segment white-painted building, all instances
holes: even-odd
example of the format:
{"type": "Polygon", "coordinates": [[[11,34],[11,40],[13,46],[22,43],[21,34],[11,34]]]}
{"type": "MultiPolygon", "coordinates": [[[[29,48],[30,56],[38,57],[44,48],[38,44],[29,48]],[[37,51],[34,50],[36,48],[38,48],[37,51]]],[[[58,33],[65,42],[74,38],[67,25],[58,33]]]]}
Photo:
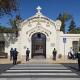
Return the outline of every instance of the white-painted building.
{"type": "Polygon", "coordinates": [[[0,49],[3,50],[9,54],[10,54],[10,49],[13,48],[17,48],[18,51],[21,56],[26,54],[26,49],[29,48],[30,50],[30,56],[28,57],[33,58],[35,56],[39,56],[41,55],[45,57],[46,58],[51,58],[53,57],[52,54],[54,48],[56,48],[57,52],[57,55],[62,54],[64,56],[66,56],[70,50],[70,47],[73,47],[74,51],[77,51],[78,49],[78,44],[80,36],[80,34],[64,34],[61,30],[60,32],[61,21],[57,20],[58,21],[54,21],[45,16],[41,13],[41,9],[38,5],[37,11],[35,15],[31,17],[26,20],[23,21],[20,25],[19,29],[19,33],[18,37],[14,36],[16,35],[12,33],[0,34],[0,49]]]}

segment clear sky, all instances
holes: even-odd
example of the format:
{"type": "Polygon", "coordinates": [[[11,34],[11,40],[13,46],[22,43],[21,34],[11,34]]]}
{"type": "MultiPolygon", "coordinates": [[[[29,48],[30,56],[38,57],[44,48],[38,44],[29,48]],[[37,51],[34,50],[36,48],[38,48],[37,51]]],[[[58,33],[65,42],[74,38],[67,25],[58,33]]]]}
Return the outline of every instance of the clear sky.
{"type": "MultiPolygon", "coordinates": [[[[78,28],[80,25],[80,0],[19,0],[20,2],[20,14],[23,19],[26,19],[32,16],[36,13],[36,8],[38,5],[42,7],[42,13],[46,16],[52,19],[52,20],[56,20],[56,19],[60,12],[61,13],[66,12],[72,15],[73,16],[77,26],[78,28]]],[[[5,16],[2,18],[0,18],[0,23],[2,23],[2,25],[8,25],[9,23],[8,24],[8,19],[10,19],[10,17],[9,16],[5,16]]]]}

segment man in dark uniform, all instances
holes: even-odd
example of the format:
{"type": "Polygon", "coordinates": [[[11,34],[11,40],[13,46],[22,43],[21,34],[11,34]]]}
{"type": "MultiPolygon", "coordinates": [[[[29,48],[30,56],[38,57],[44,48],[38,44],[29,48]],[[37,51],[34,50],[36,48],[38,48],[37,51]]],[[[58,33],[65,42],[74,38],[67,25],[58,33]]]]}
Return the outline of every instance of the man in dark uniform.
{"type": "Polygon", "coordinates": [[[15,47],[13,54],[13,64],[17,64],[17,58],[18,52],[15,47]]]}
{"type": "Polygon", "coordinates": [[[29,55],[30,51],[27,47],[26,54],[26,61],[29,61],[29,55]]]}
{"type": "Polygon", "coordinates": [[[80,52],[78,52],[78,66],[80,72],[80,52]]]}
{"type": "Polygon", "coordinates": [[[54,47],[53,54],[53,60],[56,60],[57,51],[54,47]]]}
{"type": "Polygon", "coordinates": [[[13,52],[14,52],[13,48],[11,48],[10,53],[10,62],[13,58],[13,52]]]}

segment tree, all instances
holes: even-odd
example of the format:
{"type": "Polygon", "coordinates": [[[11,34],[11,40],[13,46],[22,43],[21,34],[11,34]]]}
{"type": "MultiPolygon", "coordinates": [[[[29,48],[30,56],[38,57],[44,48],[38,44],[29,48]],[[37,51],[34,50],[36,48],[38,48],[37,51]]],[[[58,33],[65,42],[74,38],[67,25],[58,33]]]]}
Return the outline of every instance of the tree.
{"type": "Polygon", "coordinates": [[[65,34],[65,26],[66,24],[65,23],[73,17],[71,15],[67,13],[62,13],[64,14],[59,14],[58,18],[57,19],[61,20],[62,24],[60,30],[61,32],[62,30],[65,34]]]}
{"type": "Polygon", "coordinates": [[[59,14],[58,18],[56,19],[61,20],[62,24],[60,30],[61,31],[65,32],[65,25],[63,21],[63,20],[62,16],[63,18],[62,14],[59,14]]]}
{"type": "Polygon", "coordinates": [[[76,33],[76,26],[74,20],[72,19],[70,23],[69,29],[68,32],[71,33],[76,33]]]}
{"type": "Polygon", "coordinates": [[[10,24],[13,30],[15,30],[16,38],[18,35],[19,25],[21,21],[22,23],[22,17],[21,19],[20,15],[15,15],[17,16],[13,19],[10,19],[10,24]]]}
{"type": "Polygon", "coordinates": [[[13,30],[14,29],[18,29],[19,27],[19,23],[22,22],[22,17],[21,19],[20,15],[15,15],[17,16],[13,19],[10,19],[10,24],[13,30]]]}
{"type": "Polygon", "coordinates": [[[80,27],[77,27],[75,30],[76,35],[77,34],[80,34],[80,27]]]}
{"type": "Polygon", "coordinates": [[[18,7],[17,0],[0,0],[0,16],[6,15],[7,14],[11,15],[11,14],[13,11],[17,11],[18,10],[17,7],[18,9],[17,5],[18,7]]]}

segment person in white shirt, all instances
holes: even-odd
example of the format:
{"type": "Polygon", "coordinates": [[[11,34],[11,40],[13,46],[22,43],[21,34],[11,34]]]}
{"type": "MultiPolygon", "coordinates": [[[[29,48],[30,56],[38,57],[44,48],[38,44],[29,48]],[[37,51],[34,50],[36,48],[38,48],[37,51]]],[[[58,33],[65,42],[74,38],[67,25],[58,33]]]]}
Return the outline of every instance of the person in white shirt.
{"type": "Polygon", "coordinates": [[[70,54],[72,58],[73,60],[74,58],[74,52],[72,46],[70,49],[70,54]]]}

